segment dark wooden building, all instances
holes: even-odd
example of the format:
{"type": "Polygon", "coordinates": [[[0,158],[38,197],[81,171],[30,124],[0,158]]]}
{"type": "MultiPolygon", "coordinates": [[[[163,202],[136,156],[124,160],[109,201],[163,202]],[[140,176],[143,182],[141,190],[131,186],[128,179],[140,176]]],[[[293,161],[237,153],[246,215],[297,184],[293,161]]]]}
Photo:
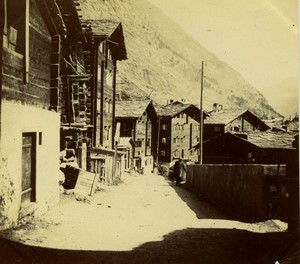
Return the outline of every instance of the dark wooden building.
{"type": "Polygon", "coordinates": [[[209,113],[207,117],[204,121],[203,139],[205,140],[210,139],[227,132],[238,132],[259,131],[265,131],[271,128],[263,122],[263,121],[248,110],[238,109],[219,109],[215,108],[215,110],[209,113]]]}
{"type": "MultiPolygon", "coordinates": [[[[84,31],[87,35],[88,44],[84,46],[84,59],[86,71],[91,77],[90,81],[91,89],[90,114],[91,118],[90,127],[88,131],[88,135],[92,142],[91,157],[88,169],[94,171],[100,171],[101,167],[105,166],[106,170],[106,176],[112,175],[113,171],[112,166],[114,166],[114,155],[115,115],[116,82],[117,66],[117,61],[126,60],[127,56],[122,26],[121,22],[112,20],[90,19],[82,19],[81,20],[84,31]]],[[[120,173],[123,166],[121,163],[121,153],[117,154],[118,159],[117,163],[119,175],[120,173]]]]}
{"type": "Polygon", "coordinates": [[[91,112],[93,131],[91,135],[93,144],[93,147],[101,146],[105,148],[113,148],[114,146],[113,135],[114,137],[115,111],[116,83],[117,61],[128,59],[127,58],[123,32],[123,31],[121,22],[110,20],[100,20],[82,19],[82,24],[86,32],[90,30],[90,42],[85,48],[85,61],[87,70],[92,76],[92,80],[91,84],[92,88],[92,107],[91,112]]]}
{"type": "Polygon", "coordinates": [[[286,164],[290,156],[293,156],[296,150],[292,145],[295,138],[295,133],[266,131],[264,132],[257,131],[255,132],[250,132],[246,134],[236,134],[229,132],[223,134],[212,139],[208,140],[203,143],[203,163],[209,164],[211,163],[226,164],[246,164],[250,163],[261,164],[286,164]]]}
{"type": "Polygon", "coordinates": [[[120,122],[120,137],[130,137],[134,140],[134,145],[132,158],[131,167],[135,167],[139,169],[143,168],[147,171],[152,171],[154,163],[153,155],[156,151],[157,135],[157,117],[156,112],[153,105],[151,101],[147,100],[137,100],[133,101],[116,101],[116,122],[120,122]]]}
{"type": "MultiPolygon", "coordinates": [[[[191,151],[192,146],[193,146],[199,142],[200,132],[200,110],[195,106],[191,104],[185,104],[180,102],[176,102],[158,108],[157,110],[159,121],[159,133],[158,147],[159,151],[158,156],[158,161],[163,163],[167,163],[171,162],[175,158],[181,158],[185,159],[198,160],[198,155],[197,151],[191,151]]],[[[206,114],[203,115],[206,117],[206,114]]]]}
{"type": "Polygon", "coordinates": [[[58,82],[60,89],[56,90],[52,88],[52,99],[54,107],[60,110],[61,114],[61,150],[68,149],[73,149],[75,153],[79,167],[85,170],[92,171],[101,171],[106,161],[106,175],[111,175],[114,143],[113,139],[115,118],[115,99],[116,81],[117,61],[126,59],[126,52],[122,27],[121,23],[112,20],[90,19],[83,18],[81,12],[81,4],[85,5],[84,1],[76,0],[58,0],[57,2],[66,31],[64,39],[57,44],[57,53],[59,57],[53,57],[53,63],[57,63],[57,67],[59,74],[59,78],[52,83],[58,82]]]}

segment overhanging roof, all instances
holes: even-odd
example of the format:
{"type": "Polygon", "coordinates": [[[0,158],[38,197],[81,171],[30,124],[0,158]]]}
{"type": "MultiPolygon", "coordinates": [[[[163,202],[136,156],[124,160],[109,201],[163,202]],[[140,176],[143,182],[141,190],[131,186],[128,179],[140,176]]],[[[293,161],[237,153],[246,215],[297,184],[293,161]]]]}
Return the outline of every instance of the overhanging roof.
{"type": "Polygon", "coordinates": [[[271,128],[266,124],[259,118],[247,109],[224,109],[218,112],[214,112],[210,113],[208,117],[205,119],[204,124],[221,124],[226,125],[230,123],[234,120],[242,116],[248,115],[250,117],[247,121],[251,123],[255,122],[260,125],[262,130],[266,130],[271,128]]]}
{"type": "Polygon", "coordinates": [[[127,59],[127,52],[126,50],[124,37],[122,24],[120,21],[104,19],[81,19],[81,23],[84,30],[85,30],[89,29],[94,38],[99,38],[102,40],[107,40],[107,41],[112,43],[112,49],[115,50],[117,60],[123,60],[127,59]]]}

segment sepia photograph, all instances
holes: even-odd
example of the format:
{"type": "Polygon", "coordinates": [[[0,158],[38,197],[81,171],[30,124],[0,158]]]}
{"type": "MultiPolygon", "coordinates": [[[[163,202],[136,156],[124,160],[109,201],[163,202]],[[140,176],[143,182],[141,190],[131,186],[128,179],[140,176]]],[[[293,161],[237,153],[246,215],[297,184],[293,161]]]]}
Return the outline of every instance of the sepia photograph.
{"type": "Polygon", "coordinates": [[[300,263],[299,223],[299,2],[294,0],[29,0],[0,0],[0,264],[82,263],[131,264],[293,264],[300,263]]]}

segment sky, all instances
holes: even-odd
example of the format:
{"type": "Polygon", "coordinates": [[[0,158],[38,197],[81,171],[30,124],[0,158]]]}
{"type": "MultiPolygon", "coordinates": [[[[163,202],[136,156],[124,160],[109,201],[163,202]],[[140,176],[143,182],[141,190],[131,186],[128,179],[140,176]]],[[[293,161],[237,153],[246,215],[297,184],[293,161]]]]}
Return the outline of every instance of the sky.
{"type": "Polygon", "coordinates": [[[232,67],[242,74],[242,76],[256,88],[261,91],[279,83],[281,81],[291,77],[298,77],[298,0],[187,0],[147,0],[161,8],[163,12],[183,28],[190,36],[199,41],[200,44],[226,62],[232,67]]]}

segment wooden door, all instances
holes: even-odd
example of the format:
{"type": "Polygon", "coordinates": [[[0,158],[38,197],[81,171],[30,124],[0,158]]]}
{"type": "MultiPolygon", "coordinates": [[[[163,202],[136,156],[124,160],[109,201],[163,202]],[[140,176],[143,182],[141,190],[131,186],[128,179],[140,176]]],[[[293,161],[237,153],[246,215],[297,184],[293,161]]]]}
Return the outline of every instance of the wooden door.
{"type": "Polygon", "coordinates": [[[21,209],[26,208],[31,202],[35,202],[35,190],[36,168],[36,137],[35,133],[25,133],[23,134],[22,143],[22,182],[21,205],[21,209]]]}

